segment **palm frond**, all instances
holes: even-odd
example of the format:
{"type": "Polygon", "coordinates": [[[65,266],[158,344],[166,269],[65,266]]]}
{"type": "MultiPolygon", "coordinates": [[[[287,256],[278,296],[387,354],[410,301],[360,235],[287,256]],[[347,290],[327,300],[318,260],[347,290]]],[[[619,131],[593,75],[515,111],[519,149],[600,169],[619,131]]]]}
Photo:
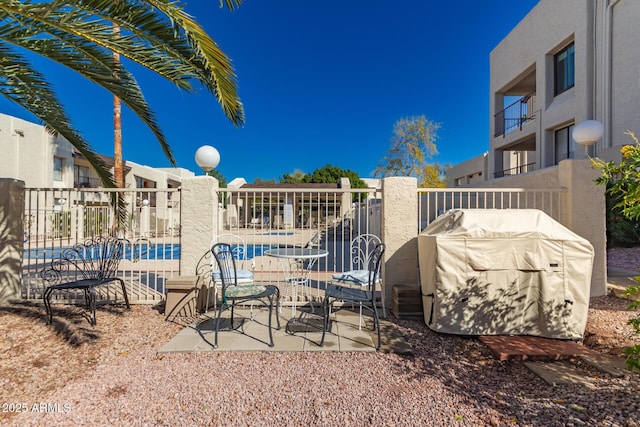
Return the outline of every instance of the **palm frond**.
{"type": "MultiPolygon", "coordinates": [[[[70,120],[45,77],[34,69],[24,57],[10,49],[5,43],[0,43],[0,93],[9,100],[27,109],[37,117],[50,129],[64,138],[85,157],[97,173],[105,187],[115,188],[113,177],[108,167],[72,125],[70,120]]],[[[114,193],[113,205],[116,211],[120,226],[126,224],[127,213],[124,199],[114,193]]]]}
{"type": "Polygon", "coordinates": [[[53,60],[67,67],[119,97],[152,131],[170,162],[175,165],[173,154],[166,138],[155,118],[134,76],[113,60],[113,56],[108,51],[101,49],[79,37],[71,36],[54,28],[50,30],[48,38],[32,38],[32,31],[22,27],[18,29],[13,28],[13,23],[0,25],[0,39],[53,60]]]}
{"type": "MultiPolygon", "coordinates": [[[[8,1],[0,4],[0,19],[20,21],[20,25],[32,31],[32,37],[47,38],[52,34],[66,33],[70,38],[83,38],[85,42],[119,54],[175,83],[181,88],[191,89],[190,79],[198,80],[214,94],[228,118],[236,125],[244,124],[244,111],[238,96],[233,68],[230,60],[200,26],[186,14],[178,2],[163,0],[151,0],[143,2],[130,0],[120,0],[116,2],[109,0],[68,0],[64,2],[50,2],[8,1]],[[113,32],[114,25],[120,27],[120,33],[117,37],[113,32]]],[[[231,1],[231,8],[239,5],[239,1],[231,1]]]]}

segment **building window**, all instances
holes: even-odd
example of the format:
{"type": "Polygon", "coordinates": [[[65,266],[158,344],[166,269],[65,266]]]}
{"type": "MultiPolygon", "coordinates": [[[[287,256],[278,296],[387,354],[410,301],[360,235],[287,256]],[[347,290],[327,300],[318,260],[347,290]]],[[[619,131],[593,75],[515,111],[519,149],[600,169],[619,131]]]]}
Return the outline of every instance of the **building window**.
{"type": "Polygon", "coordinates": [[[560,94],[574,86],[574,76],[575,72],[574,61],[574,43],[572,43],[554,56],[554,68],[555,76],[554,94],[556,95],[560,94]]]}
{"type": "Polygon", "coordinates": [[[62,181],[63,179],[63,159],[59,157],[54,157],[53,168],[53,180],[56,181],[62,181]]]}
{"type": "Polygon", "coordinates": [[[574,125],[570,125],[570,126],[556,130],[555,133],[555,160],[554,164],[558,164],[561,160],[570,159],[575,157],[575,142],[571,136],[573,131],[574,125]]]}
{"type": "Polygon", "coordinates": [[[76,188],[81,188],[90,187],[89,168],[84,166],[74,165],[74,183],[76,188]]]}

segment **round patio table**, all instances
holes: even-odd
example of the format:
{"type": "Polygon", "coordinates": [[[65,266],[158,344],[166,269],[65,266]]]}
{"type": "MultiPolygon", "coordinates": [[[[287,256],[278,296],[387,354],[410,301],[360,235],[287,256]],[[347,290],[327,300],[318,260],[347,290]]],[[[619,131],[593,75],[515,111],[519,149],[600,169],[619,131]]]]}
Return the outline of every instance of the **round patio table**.
{"type": "MultiPolygon", "coordinates": [[[[310,297],[309,289],[310,273],[318,259],[323,258],[328,256],[328,251],[323,249],[315,248],[306,248],[294,247],[292,248],[277,248],[264,251],[265,256],[291,260],[295,262],[296,267],[294,271],[285,272],[285,282],[291,284],[294,289],[298,285],[307,286],[307,295],[310,297]],[[301,261],[307,261],[306,267],[302,267],[301,261]]],[[[310,326],[308,322],[302,321],[302,313],[300,319],[296,318],[296,309],[297,292],[293,297],[292,312],[292,318],[287,322],[286,331],[290,333],[298,332],[296,327],[301,325],[310,326]]],[[[311,307],[313,313],[313,305],[310,301],[311,307]]],[[[290,264],[289,269],[293,270],[290,264]]],[[[299,332],[304,332],[303,328],[299,332]]],[[[313,328],[317,329],[317,325],[313,328]]]]}

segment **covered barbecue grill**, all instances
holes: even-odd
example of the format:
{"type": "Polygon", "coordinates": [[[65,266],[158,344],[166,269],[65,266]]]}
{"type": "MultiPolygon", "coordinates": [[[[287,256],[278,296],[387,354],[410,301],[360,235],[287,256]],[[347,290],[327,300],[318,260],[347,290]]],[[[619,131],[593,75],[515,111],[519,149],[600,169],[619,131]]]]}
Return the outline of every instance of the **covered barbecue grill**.
{"type": "Polygon", "coordinates": [[[529,335],[565,339],[581,339],[586,326],[594,251],[589,241],[577,235],[541,211],[532,209],[516,210],[502,210],[460,209],[447,212],[431,223],[418,237],[420,276],[425,321],[430,328],[439,332],[466,335],[529,335]]]}

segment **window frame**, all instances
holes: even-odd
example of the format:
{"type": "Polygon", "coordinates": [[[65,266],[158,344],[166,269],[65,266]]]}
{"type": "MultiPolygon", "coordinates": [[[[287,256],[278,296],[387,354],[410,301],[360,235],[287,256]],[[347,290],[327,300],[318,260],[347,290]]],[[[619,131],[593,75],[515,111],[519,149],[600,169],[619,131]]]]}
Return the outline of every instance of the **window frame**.
{"type": "Polygon", "coordinates": [[[575,153],[576,143],[572,136],[572,131],[575,125],[574,123],[565,126],[554,130],[554,165],[558,165],[560,161],[568,159],[575,159],[575,153]],[[558,157],[559,140],[558,136],[561,131],[566,131],[566,136],[562,142],[563,148],[563,154],[566,156],[560,159],[558,157]]]}
{"type": "Polygon", "coordinates": [[[571,42],[553,56],[554,80],[554,96],[557,96],[567,91],[575,86],[575,43],[571,42]],[[567,56],[560,63],[560,57],[566,54],[567,56]],[[562,85],[560,85],[560,74],[562,74],[562,85]],[[572,75],[568,75],[569,71],[572,75]],[[560,66],[562,63],[562,69],[560,66]]]}
{"type": "Polygon", "coordinates": [[[86,166],[78,165],[74,165],[74,184],[77,184],[79,187],[88,186],[90,185],[90,168],[86,166]]]}
{"type": "Polygon", "coordinates": [[[52,177],[53,181],[63,181],[64,173],[64,160],[63,158],[58,156],[54,156],[53,161],[53,170],[52,177]],[[59,163],[59,169],[57,166],[58,161],[59,163]]]}

